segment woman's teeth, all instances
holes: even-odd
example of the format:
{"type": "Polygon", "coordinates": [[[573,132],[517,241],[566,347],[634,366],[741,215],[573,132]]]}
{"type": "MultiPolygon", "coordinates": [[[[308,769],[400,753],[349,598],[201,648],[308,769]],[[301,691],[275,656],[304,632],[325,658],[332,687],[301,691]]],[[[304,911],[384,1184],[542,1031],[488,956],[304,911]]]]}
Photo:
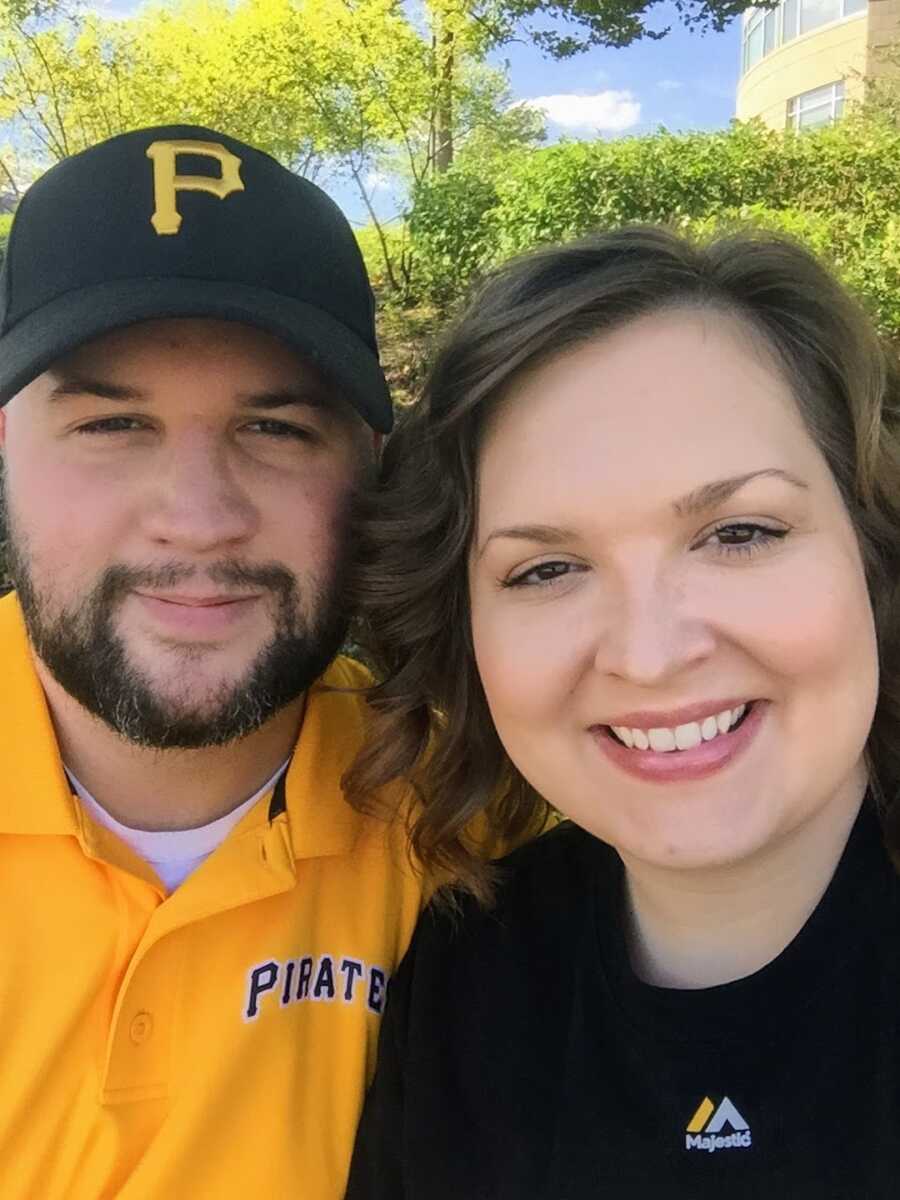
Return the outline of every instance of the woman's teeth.
{"type": "Polygon", "coordinates": [[[749,705],[745,703],[732,710],[724,710],[699,722],[692,722],[672,728],[655,728],[646,730],[616,726],[609,726],[613,733],[628,748],[666,752],[691,749],[733,729],[745,714],[749,705]]]}

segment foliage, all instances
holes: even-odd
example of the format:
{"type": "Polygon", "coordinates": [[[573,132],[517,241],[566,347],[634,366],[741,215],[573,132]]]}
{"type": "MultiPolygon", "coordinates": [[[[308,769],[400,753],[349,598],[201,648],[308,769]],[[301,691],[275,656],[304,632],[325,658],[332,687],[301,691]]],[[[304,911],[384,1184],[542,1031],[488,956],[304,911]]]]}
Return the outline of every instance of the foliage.
{"type": "Polygon", "coordinates": [[[702,235],[753,223],[797,236],[833,262],[846,281],[868,299],[884,330],[900,336],[900,217],[896,216],[895,199],[900,193],[900,129],[880,116],[860,115],[818,132],[799,134],[774,132],[757,123],[735,124],[727,131],[676,135],[668,132],[607,142],[561,144],[541,150],[509,155],[493,178],[457,163],[443,178],[427,181],[416,193],[409,224],[416,285],[422,297],[445,306],[459,299],[479,276],[501,260],[531,248],[634,221],[669,222],[702,235]]]}
{"type": "Polygon", "coordinates": [[[0,266],[5,256],[7,242],[12,221],[12,214],[0,214],[0,266]]]}
{"type": "Polygon", "coordinates": [[[864,99],[860,108],[863,116],[873,116],[889,122],[896,126],[900,126],[900,40],[872,47],[868,62],[869,73],[861,78],[865,86],[864,99]]]}
{"type": "MultiPolygon", "coordinates": [[[[432,0],[431,10],[440,9],[455,16],[456,27],[480,38],[483,45],[492,48],[526,38],[552,57],[565,58],[596,46],[623,47],[644,37],[662,38],[671,30],[668,26],[661,27],[654,21],[655,9],[661,0],[504,0],[432,0]]],[[[720,31],[733,19],[749,7],[747,0],[678,0],[674,7],[680,23],[699,32],[720,31]]]]}
{"type": "Polygon", "coordinates": [[[343,155],[400,136],[400,127],[420,111],[428,84],[423,41],[390,0],[241,0],[186,0],[145,7],[128,20],[104,20],[89,11],[72,13],[60,20],[31,20],[11,26],[0,23],[0,58],[2,73],[0,120],[17,121],[51,160],[59,159],[111,134],[173,120],[211,125],[253,142],[296,169],[309,169],[311,156],[343,155]]]}
{"type": "MultiPolygon", "coordinates": [[[[367,267],[369,277],[375,290],[383,294],[389,293],[390,285],[386,274],[384,257],[382,253],[381,238],[373,225],[369,224],[356,230],[355,235],[367,267]]],[[[382,226],[382,233],[388,247],[388,253],[393,261],[402,262],[409,251],[409,232],[404,222],[398,220],[382,226]]]]}
{"type": "Polygon", "coordinates": [[[415,255],[415,289],[440,305],[449,302],[494,254],[493,238],[494,226],[491,216],[498,203],[497,186],[479,172],[452,167],[448,172],[423,181],[415,191],[409,223],[410,235],[415,255]]]}
{"type": "Polygon", "coordinates": [[[444,322],[442,312],[431,304],[404,308],[394,304],[381,304],[379,315],[379,344],[382,362],[395,404],[401,406],[411,403],[418,396],[435,345],[441,334],[444,322]]]}
{"type": "Polygon", "coordinates": [[[807,246],[827,262],[864,303],[882,333],[895,342],[900,342],[900,220],[889,216],[881,226],[875,226],[856,213],[767,208],[763,205],[750,205],[737,210],[725,211],[714,217],[688,219],[680,223],[682,230],[702,240],[741,229],[764,229],[791,237],[807,246]]]}

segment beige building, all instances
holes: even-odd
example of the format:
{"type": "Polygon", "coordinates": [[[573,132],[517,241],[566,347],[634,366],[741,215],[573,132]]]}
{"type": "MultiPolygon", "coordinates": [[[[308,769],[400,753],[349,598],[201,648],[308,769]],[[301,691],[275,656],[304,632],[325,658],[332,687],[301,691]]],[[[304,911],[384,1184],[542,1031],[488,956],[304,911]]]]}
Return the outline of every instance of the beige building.
{"type": "Polygon", "coordinates": [[[886,70],[880,53],[887,44],[900,42],[900,0],[782,0],[772,9],[751,8],[743,16],[741,76],[737,94],[736,116],[743,121],[757,116],[773,128],[806,128],[838,119],[847,101],[863,96],[863,80],[886,70]]]}

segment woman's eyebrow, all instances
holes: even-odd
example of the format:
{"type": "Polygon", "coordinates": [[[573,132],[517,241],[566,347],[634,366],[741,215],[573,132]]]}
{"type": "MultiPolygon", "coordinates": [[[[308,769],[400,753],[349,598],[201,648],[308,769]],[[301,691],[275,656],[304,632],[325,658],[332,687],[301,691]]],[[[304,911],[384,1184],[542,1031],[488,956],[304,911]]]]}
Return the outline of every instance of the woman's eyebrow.
{"type": "MultiPolygon", "coordinates": [[[[809,484],[787,471],[772,467],[749,472],[744,474],[704,484],[672,502],[673,511],[680,518],[697,515],[725,501],[752,480],[763,477],[780,478],[800,489],[808,490],[809,484]]],[[[520,526],[502,527],[492,531],[486,538],[478,550],[477,557],[481,557],[491,541],[502,538],[535,542],[542,545],[554,545],[575,540],[576,534],[571,530],[551,525],[529,524],[520,526]]]]}
{"type": "Polygon", "coordinates": [[[500,538],[505,538],[529,541],[544,545],[553,545],[573,540],[576,536],[572,531],[555,526],[539,525],[525,525],[499,528],[490,533],[479,548],[477,557],[481,557],[491,541],[500,538]]]}
{"type": "Polygon", "coordinates": [[[672,507],[677,517],[695,516],[725,501],[752,480],[762,477],[778,477],[798,488],[808,490],[809,484],[787,471],[773,467],[759,470],[732,477],[706,483],[674,501],[672,507]]]}

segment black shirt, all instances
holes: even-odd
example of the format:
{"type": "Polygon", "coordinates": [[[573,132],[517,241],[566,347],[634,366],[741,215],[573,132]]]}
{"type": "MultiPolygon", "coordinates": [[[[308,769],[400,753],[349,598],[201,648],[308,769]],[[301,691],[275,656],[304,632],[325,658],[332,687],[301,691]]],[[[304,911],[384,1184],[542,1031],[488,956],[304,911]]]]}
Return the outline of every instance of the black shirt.
{"type": "Polygon", "coordinates": [[[668,990],[641,983],[630,967],[623,930],[623,867],[616,852],[573,825],[565,825],[503,860],[498,905],[489,913],[466,901],[461,920],[429,908],[391,986],[375,1082],[367,1098],[346,1200],[592,1200],[654,1197],[678,1200],[896,1200],[900,1195],[900,890],[873,814],[864,807],[826,894],[798,936],[774,961],[746,979],[703,990],[668,990]]]}

